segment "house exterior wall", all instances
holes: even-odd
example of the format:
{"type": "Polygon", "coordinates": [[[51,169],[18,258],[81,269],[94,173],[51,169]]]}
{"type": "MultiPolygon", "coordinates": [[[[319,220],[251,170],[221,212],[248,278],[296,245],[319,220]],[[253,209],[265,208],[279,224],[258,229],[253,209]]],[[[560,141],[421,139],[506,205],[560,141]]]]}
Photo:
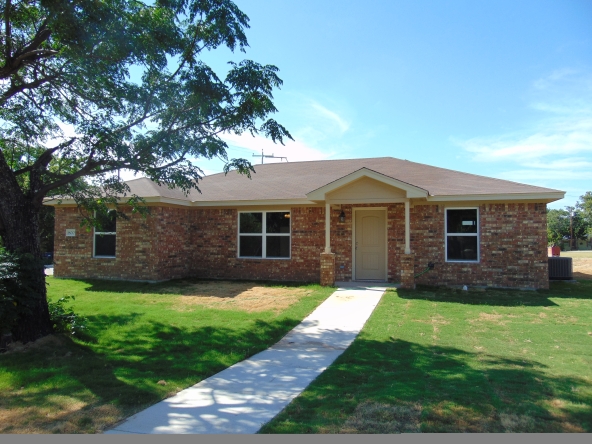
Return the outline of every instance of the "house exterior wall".
{"type": "Polygon", "coordinates": [[[548,274],[546,221],[546,205],[541,203],[498,203],[494,204],[466,205],[479,208],[480,242],[480,261],[476,263],[445,262],[445,243],[444,222],[446,205],[416,205],[410,210],[411,222],[411,249],[415,256],[415,270],[416,274],[426,269],[430,262],[435,263],[435,268],[417,279],[415,283],[435,285],[463,285],[544,289],[549,287],[548,274]]]}
{"type": "MultiPolygon", "coordinates": [[[[93,235],[79,227],[79,216],[75,207],[56,207],[55,276],[64,277],[154,280],[188,277],[319,282],[321,271],[320,256],[324,249],[325,217],[323,207],[291,207],[291,259],[249,259],[237,258],[238,209],[210,209],[155,206],[147,218],[129,213],[130,221],[118,220],[116,259],[92,258],[93,235]],[[77,228],[77,237],[65,237],[65,228],[77,228]]],[[[411,250],[413,254],[415,275],[424,270],[431,261],[436,267],[416,280],[417,284],[548,288],[546,237],[546,205],[527,203],[466,205],[479,208],[480,240],[480,261],[476,263],[445,262],[445,204],[411,205],[411,250]]],[[[382,207],[387,209],[388,281],[400,283],[405,241],[404,203],[369,205],[345,205],[331,210],[331,249],[335,256],[335,281],[348,281],[352,279],[352,250],[353,208],[382,207]],[[347,216],[342,224],[338,217],[342,209],[347,216]]]]}
{"type": "Polygon", "coordinates": [[[251,279],[318,282],[320,274],[320,254],[324,248],[324,209],[320,207],[293,207],[291,211],[291,259],[246,259],[237,257],[238,211],[234,209],[219,210],[215,209],[200,209],[196,211],[195,222],[194,261],[195,265],[193,275],[197,277],[210,278],[251,279]]]}
{"type": "Polygon", "coordinates": [[[155,206],[150,208],[151,214],[145,219],[124,209],[131,220],[117,220],[116,258],[93,258],[93,232],[80,229],[80,215],[75,207],[56,207],[55,250],[54,276],[59,277],[120,279],[154,281],[186,277],[242,279],[259,279],[318,282],[320,274],[320,263],[319,256],[324,247],[324,209],[320,207],[296,207],[291,209],[291,259],[237,259],[238,210],[234,209],[191,209],[155,206]],[[65,237],[65,231],[69,228],[76,228],[76,237],[65,237]]]}
{"type": "Polygon", "coordinates": [[[116,258],[93,258],[93,231],[80,227],[81,217],[76,207],[61,207],[57,206],[55,212],[54,276],[59,277],[119,279],[142,280],[159,280],[156,266],[158,257],[156,253],[158,245],[154,240],[156,229],[156,218],[145,219],[124,208],[123,210],[130,218],[129,222],[121,219],[117,221],[116,258]],[[66,229],[76,229],[76,234],[72,237],[66,237],[66,229]]]}

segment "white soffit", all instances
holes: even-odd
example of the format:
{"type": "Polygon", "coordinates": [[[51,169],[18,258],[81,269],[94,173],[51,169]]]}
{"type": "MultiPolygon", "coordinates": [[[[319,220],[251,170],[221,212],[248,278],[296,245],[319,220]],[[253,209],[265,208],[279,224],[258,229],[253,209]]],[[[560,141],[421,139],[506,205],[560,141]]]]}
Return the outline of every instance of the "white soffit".
{"type": "Polygon", "coordinates": [[[362,168],[358,170],[319,188],[310,192],[306,195],[309,200],[314,201],[324,201],[326,194],[336,190],[353,182],[361,178],[366,177],[405,191],[407,198],[428,198],[428,192],[423,189],[398,180],[393,178],[376,172],[367,168],[362,168]]]}

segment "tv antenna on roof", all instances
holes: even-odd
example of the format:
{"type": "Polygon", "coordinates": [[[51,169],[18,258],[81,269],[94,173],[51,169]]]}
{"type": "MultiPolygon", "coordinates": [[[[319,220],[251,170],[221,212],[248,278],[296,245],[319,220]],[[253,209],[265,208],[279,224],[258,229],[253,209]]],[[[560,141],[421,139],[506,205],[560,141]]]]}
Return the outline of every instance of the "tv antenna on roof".
{"type": "MultiPolygon", "coordinates": [[[[285,159],[287,163],[288,161],[287,157],[274,156],[273,152],[272,155],[265,155],[262,149],[261,156],[261,164],[265,163],[264,162],[264,158],[274,158],[285,159]]],[[[252,157],[259,157],[259,155],[253,154],[252,157]]]]}

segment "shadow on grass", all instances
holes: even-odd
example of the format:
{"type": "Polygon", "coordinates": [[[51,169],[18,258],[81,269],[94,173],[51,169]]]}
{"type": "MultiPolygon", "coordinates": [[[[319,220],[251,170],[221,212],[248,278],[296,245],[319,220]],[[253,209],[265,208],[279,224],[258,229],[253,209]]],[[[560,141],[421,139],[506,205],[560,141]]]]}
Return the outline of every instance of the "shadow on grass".
{"type": "Polygon", "coordinates": [[[404,299],[416,299],[472,305],[507,306],[537,306],[546,307],[558,305],[552,299],[564,298],[575,299],[592,299],[592,281],[579,281],[577,282],[551,282],[549,290],[528,291],[513,289],[475,289],[471,288],[467,291],[445,287],[418,285],[416,290],[397,290],[398,295],[404,299]]]}
{"type": "Polygon", "coordinates": [[[532,291],[497,289],[489,289],[485,290],[471,289],[467,291],[445,287],[437,287],[418,285],[416,290],[405,290],[401,289],[397,290],[397,294],[403,299],[413,299],[428,300],[436,302],[443,302],[458,303],[470,305],[509,306],[539,306],[543,307],[556,306],[557,304],[548,298],[552,295],[546,291],[532,291]]]}
{"type": "MultiPolygon", "coordinates": [[[[279,340],[300,321],[293,319],[282,319],[270,322],[258,321],[243,329],[219,328],[180,328],[162,322],[144,323],[135,329],[133,325],[139,314],[133,313],[121,316],[89,316],[87,337],[93,340],[84,343],[73,341],[69,338],[60,336],[44,345],[27,350],[0,355],[0,374],[10,375],[10,385],[0,393],[0,406],[7,411],[34,411],[29,422],[38,424],[30,430],[47,433],[59,426],[58,431],[62,433],[91,432],[102,429],[160,400],[266,348],[279,340]],[[99,331],[112,324],[127,325],[126,329],[118,330],[117,336],[100,337],[99,331]],[[101,417],[101,407],[112,406],[119,412],[113,418],[113,409],[107,409],[106,417],[101,417]],[[80,406],[64,408],[64,398],[70,406],[80,406]],[[46,417],[46,412],[57,412],[46,417]],[[166,381],[161,386],[158,381],[166,381]],[[84,427],[77,425],[82,422],[84,427]]],[[[0,432],[13,433],[25,430],[13,427],[0,427],[0,432]]]]}
{"type": "Polygon", "coordinates": [[[80,279],[69,279],[69,280],[89,285],[84,291],[95,292],[122,293],[134,293],[143,294],[148,293],[157,294],[161,293],[166,294],[176,294],[171,292],[171,289],[178,289],[180,293],[185,289],[201,284],[205,284],[214,285],[218,282],[221,286],[229,282],[234,288],[230,287],[228,297],[236,296],[242,293],[248,287],[262,286],[271,287],[301,287],[304,285],[312,285],[311,283],[295,282],[263,281],[241,280],[219,280],[196,278],[184,278],[155,283],[145,282],[135,282],[120,280],[80,279]]]}
{"type": "Polygon", "coordinates": [[[532,360],[513,360],[483,353],[471,353],[451,347],[427,346],[401,340],[392,340],[385,342],[357,339],[350,348],[279,415],[262,429],[261,433],[395,433],[412,429],[425,432],[592,432],[592,391],[587,380],[576,377],[549,377],[544,365],[532,360]]]}

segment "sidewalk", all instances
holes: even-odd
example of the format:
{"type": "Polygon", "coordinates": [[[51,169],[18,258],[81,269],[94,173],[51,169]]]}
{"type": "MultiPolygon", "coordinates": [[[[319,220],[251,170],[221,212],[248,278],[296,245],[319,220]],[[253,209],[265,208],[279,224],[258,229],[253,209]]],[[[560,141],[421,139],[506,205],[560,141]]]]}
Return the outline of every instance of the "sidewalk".
{"type": "Polygon", "coordinates": [[[134,415],[105,433],[112,434],[255,434],[263,425],[274,417],[298,395],[352,343],[379,301],[386,288],[372,287],[339,288],[313,312],[279,342],[268,349],[232,366],[201,382],[134,415]]]}

